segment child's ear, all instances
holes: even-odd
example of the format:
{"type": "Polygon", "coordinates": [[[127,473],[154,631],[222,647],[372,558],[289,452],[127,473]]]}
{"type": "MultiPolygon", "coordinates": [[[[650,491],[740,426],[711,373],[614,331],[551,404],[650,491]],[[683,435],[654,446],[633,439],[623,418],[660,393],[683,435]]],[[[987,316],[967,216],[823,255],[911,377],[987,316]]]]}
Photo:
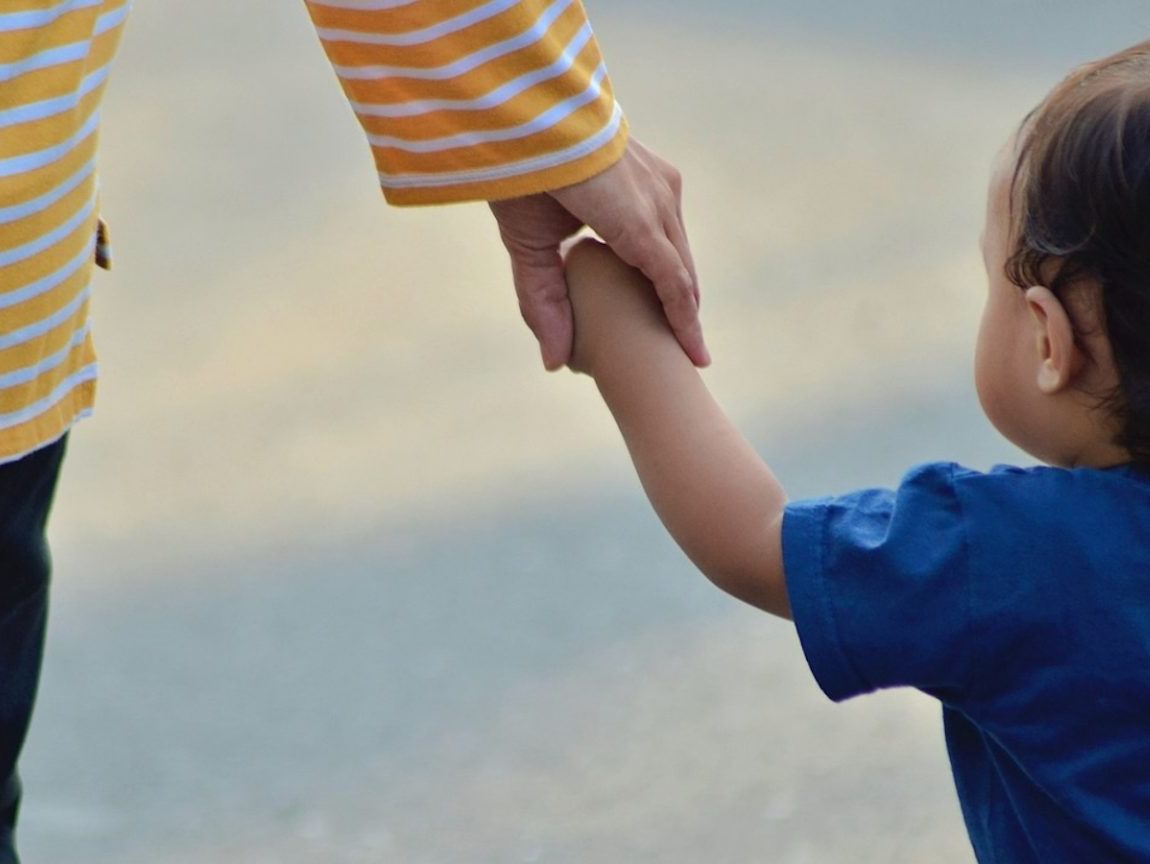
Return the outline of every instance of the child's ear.
{"type": "Polygon", "coordinates": [[[1058,298],[1048,288],[1037,286],[1026,290],[1025,298],[1034,323],[1034,330],[1038,355],[1037,386],[1042,393],[1052,395],[1061,391],[1071,384],[1081,368],[1083,357],[1075,340],[1073,324],[1067,310],[1058,298]]]}

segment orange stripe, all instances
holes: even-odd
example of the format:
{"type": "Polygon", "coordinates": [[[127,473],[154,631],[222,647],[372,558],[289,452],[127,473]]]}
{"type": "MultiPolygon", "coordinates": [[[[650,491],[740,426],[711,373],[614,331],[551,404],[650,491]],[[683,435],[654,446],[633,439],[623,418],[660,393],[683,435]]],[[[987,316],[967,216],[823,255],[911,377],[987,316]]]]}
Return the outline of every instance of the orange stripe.
{"type": "Polygon", "coordinates": [[[398,34],[420,30],[466,13],[483,5],[488,0],[454,0],[450,3],[443,3],[433,7],[427,2],[418,2],[408,6],[387,10],[368,11],[327,7],[308,1],[309,10],[317,27],[354,30],[367,33],[398,34]]]}
{"type": "Polygon", "coordinates": [[[582,158],[554,168],[499,180],[448,186],[398,189],[384,188],[384,196],[390,204],[398,206],[412,206],[431,205],[474,200],[493,200],[530,195],[571,185],[580,182],[605,170],[621,158],[629,138],[625,119],[623,126],[610,144],[582,158]]]}
{"type": "MultiPolygon", "coordinates": [[[[11,249],[29,242],[58,227],[78,212],[93,195],[94,180],[90,177],[58,201],[44,210],[14,222],[0,225],[0,251],[11,249]]],[[[14,272],[9,274],[8,268],[0,268],[0,291],[25,283],[13,281],[14,272]]]]}
{"type": "Polygon", "coordinates": [[[592,73],[598,63],[599,53],[597,45],[587,45],[572,70],[562,77],[542,82],[498,106],[480,111],[443,110],[404,118],[360,117],[362,124],[369,133],[395,136],[406,140],[419,141],[444,137],[466,131],[487,131],[514,127],[537,117],[559,102],[583,93],[588,87],[592,73]]]}
{"type": "MultiPolygon", "coordinates": [[[[75,10],[62,16],[47,27],[10,31],[0,34],[0,63],[9,63],[57,47],[86,40],[91,37],[95,20],[106,10],[98,6],[75,10]]],[[[36,11],[37,7],[23,10],[12,10],[6,2],[3,10],[6,14],[15,11],[36,11]]]]}
{"type": "MultiPolygon", "coordinates": [[[[0,268],[0,287],[9,289],[28,284],[55,272],[72,260],[90,244],[95,233],[95,214],[91,213],[83,223],[64,239],[31,257],[0,268]]],[[[41,232],[34,233],[21,238],[25,244],[39,237],[41,232]]],[[[50,223],[32,222],[54,228],[65,220],[61,219],[50,223]]],[[[62,203],[53,207],[54,211],[59,206],[61,215],[65,212],[62,203]]],[[[11,314],[11,308],[1,310],[0,314],[11,314]]],[[[71,216],[77,211],[75,205],[67,214],[71,216]]],[[[10,325],[10,318],[5,320],[10,325]]]]}
{"type": "MultiPolygon", "coordinates": [[[[35,365],[45,357],[62,350],[76,332],[86,320],[88,305],[86,301],[77,312],[65,321],[41,336],[0,351],[0,369],[9,372],[35,365]]],[[[60,291],[65,293],[65,299],[56,304],[57,308],[61,307],[85,285],[90,277],[91,268],[82,268],[81,272],[72,277],[66,285],[60,287],[60,291]]],[[[27,320],[9,321],[2,311],[0,315],[0,332],[10,332],[18,327],[32,323],[27,320]]]]}
{"type": "Polygon", "coordinates": [[[82,59],[32,71],[0,83],[0,106],[13,107],[65,95],[76,92],[84,77],[89,72],[101,67],[111,60],[118,46],[123,28],[117,28],[105,33],[93,40],[88,54],[82,59]]]}
{"type": "MultiPolygon", "coordinates": [[[[24,385],[0,389],[0,412],[5,414],[17,411],[47,396],[66,378],[82,368],[90,354],[90,348],[85,340],[70,351],[65,362],[24,385]]],[[[64,340],[65,345],[70,338],[73,329],[64,340]]],[[[56,352],[48,351],[41,356],[47,356],[56,352]]],[[[1,436],[5,430],[0,430],[1,436]]]]}
{"type": "Polygon", "coordinates": [[[92,134],[62,158],[37,170],[0,178],[0,202],[5,206],[30,200],[44,194],[72,175],[94,157],[98,141],[98,134],[92,134]]]}
{"type": "MultiPolygon", "coordinates": [[[[586,22],[576,7],[571,7],[553,25],[546,38],[531,46],[488,62],[474,69],[465,76],[444,81],[431,81],[405,77],[383,79],[344,79],[343,83],[350,100],[371,104],[393,104],[408,101],[444,98],[476,98],[517,77],[548,65],[559,57],[568,43],[586,22]]],[[[451,56],[440,55],[437,61],[428,65],[438,66],[450,61],[451,56]]],[[[375,63],[380,62],[377,54],[375,63]]]]}
{"type": "MultiPolygon", "coordinates": [[[[324,44],[331,58],[337,65],[354,67],[380,65],[408,67],[423,69],[438,67],[519,35],[533,27],[546,5],[539,3],[525,4],[514,7],[495,17],[431,42],[412,46],[385,46],[328,40],[324,44]]],[[[528,56],[541,50],[557,55],[551,35],[547,35],[532,47],[521,52],[528,56]]],[[[573,4],[559,17],[577,20],[580,25],[586,20],[577,4],[573,4]]]]}
{"type": "MultiPolygon", "coordinates": [[[[63,322],[41,336],[0,352],[4,371],[9,372],[29,367],[41,361],[46,357],[63,349],[69,342],[77,330],[81,328],[87,319],[89,301],[85,301],[76,312],[63,322]]],[[[12,329],[5,325],[5,333],[12,329]]]]}
{"type": "Polygon", "coordinates": [[[0,158],[7,158],[36,152],[58,145],[66,140],[76,132],[98,107],[103,94],[103,86],[81,98],[77,107],[69,111],[39,120],[0,127],[0,158]]]}
{"type": "Polygon", "coordinates": [[[391,173],[433,173],[439,171],[452,171],[484,169],[540,156],[567,148],[596,134],[610,121],[614,101],[600,100],[576,111],[561,123],[535,134],[509,141],[492,143],[475,147],[464,147],[431,153],[413,153],[390,147],[375,147],[373,150],[379,170],[391,173]]]}

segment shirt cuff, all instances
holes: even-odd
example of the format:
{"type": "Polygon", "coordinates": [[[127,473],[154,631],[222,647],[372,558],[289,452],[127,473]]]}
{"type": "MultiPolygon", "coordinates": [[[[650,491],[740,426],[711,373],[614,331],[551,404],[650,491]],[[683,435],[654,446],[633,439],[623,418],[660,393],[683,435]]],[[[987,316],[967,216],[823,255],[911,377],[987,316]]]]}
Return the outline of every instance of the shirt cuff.
{"type": "Polygon", "coordinates": [[[785,577],[792,615],[805,657],[819,687],[833,701],[838,702],[875,690],[855,669],[843,650],[824,561],[826,509],[826,499],[790,503],[785,510],[782,528],[782,545],[785,577]]]}
{"type": "Polygon", "coordinates": [[[627,120],[621,114],[605,130],[605,140],[595,140],[594,136],[586,142],[574,146],[567,162],[541,158],[538,169],[528,163],[512,163],[482,172],[461,172],[457,175],[429,175],[425,178],[407,176],[405,185],[395,185],[380,168],[380,180],[386,202],[396,206],[436,205],[477,201],[494,201],[549,192],[582,182],[608,169],[623,157],[629,138],[627,120]]]}

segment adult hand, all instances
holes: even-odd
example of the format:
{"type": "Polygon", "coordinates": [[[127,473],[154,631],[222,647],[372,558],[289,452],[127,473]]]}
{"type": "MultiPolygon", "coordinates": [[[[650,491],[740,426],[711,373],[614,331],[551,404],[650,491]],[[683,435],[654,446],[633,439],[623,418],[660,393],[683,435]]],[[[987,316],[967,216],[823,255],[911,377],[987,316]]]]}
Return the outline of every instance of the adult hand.
{"type": "Polygon", "coordinates": [[[711,363],[698,317],[699,297],[696,273],[682,217],[680,174],[673,166],[632,138],[621,160],[603,172],[581,183],[545,193],[490,203],[509,254],[521,313],[540,344],[544,366],[550,371],[563,367],[570,358],[573,341],[573,321],[559,245],[586,225],[596,232],[624,261],[641,271],[654,285],[667,318],[682,348],[698,367],[711,363]]]}

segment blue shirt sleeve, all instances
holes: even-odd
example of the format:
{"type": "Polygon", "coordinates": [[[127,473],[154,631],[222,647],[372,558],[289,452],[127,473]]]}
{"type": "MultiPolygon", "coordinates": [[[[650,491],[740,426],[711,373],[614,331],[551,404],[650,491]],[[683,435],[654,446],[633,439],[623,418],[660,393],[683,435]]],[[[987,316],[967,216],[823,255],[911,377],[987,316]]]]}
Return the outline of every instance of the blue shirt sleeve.
{"type": "Polygon", "coordinates": [[[966,682],[971,618],[968,550],[961,505],[955,489],[955,473],[967,473],[956,465],[939,463],[922,466],[908,473],[897,490],[870,489],[843,496],[791,503],[785,513],[782,530],[784,567],[793,617],[806,658],[821,689],[836,702],[885,687],[911,686],[940,695],[962,688],[966,682]]]}

